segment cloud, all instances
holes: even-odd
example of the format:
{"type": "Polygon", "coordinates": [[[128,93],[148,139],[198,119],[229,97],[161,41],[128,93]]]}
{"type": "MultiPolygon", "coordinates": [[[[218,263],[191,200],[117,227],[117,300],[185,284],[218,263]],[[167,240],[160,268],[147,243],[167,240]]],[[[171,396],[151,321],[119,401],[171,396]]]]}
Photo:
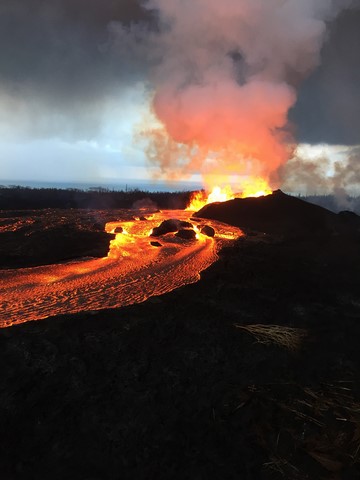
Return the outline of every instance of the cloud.
{"type": "Polygon", "coordinates": [[[128,87],[137,79],[142,77],[141,64],[135,62],[127,50],[113,43],[111,24],[117,22],[125,28],[133,22],[141,22],[151,17],[135,0],[123,0],[117,3],[110,0],[55,0],[48,2],[37,0],[2,0],[0,8],[0,104],[1,109],[0,122],[9,129],[20,131],[30,137],[47,137],[57,135],[67,138],[92,138],[101,128],[101,120],[106,102],[115,101],[125,95],[128,87]]]}
{"type": "Polygon", "coordinates": [[[360,10],[344,11],[329,27],[329,32],[327,40],[322,51],[322,59],[321,64],[312,75],[302,86],[296,106],[289,116],[296,127],[297,137],[301,142],[355,145],[359,143],[360,103],[359,87],[360,83],[360,64],[358,60],[358,45],[360,45],[360,10]]]}

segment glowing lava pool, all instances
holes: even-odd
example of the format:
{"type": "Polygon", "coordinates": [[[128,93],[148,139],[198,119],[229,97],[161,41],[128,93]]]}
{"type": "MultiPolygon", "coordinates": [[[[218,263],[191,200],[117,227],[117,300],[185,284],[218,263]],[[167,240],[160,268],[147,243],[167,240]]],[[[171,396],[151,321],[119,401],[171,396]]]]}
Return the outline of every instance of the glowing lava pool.
{"type": "Polygon", "coordinates": [[[218,251],[224,244],[241,236],[242,232],[238,228],[208,220],[190,219],[192,212],[171,210],[159,212],[131,221],[122,221],[107,223],[106,228],[107,232],[119,232],[111,243],[109,254],[106,258],[81,260],[58,264],[1,271],[0,298],[0,327],[5,328],[17,324],[58,315],[120,307],[141,302],[153,296],[158,296],[187,284],[198,282],[200,272],[209,267],[217,258],[218,251]],[[185,240],[170,233],[157,238],[149,236],[153,229],[163,221],[170,218],[191,222],[197,232],[196,239],[185,240]],[[214,238],[199,233],[205,224],[214,228],[216,233],[214,238]],[[154,246],[150,242],[159,242],[162,246],[154,246]]]}

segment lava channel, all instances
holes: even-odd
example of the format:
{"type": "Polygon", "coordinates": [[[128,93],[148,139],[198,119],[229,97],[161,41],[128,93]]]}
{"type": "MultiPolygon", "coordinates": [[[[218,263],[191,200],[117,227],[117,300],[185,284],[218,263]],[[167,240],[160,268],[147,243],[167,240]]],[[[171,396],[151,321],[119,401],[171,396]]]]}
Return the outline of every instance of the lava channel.
{"type": "Polygon", "coordinates": [[[153,296],[158,296],[187,284],[193,283],[199,280],[201,271],[207,268],[218,258],[217,253],[224,243],[237,238],[243,234],[238,228],[212,221],[198,219],[197,223],[190,220],[191,212],[171,210],[155,213],[150,217],[131,222],[112,222],[106,225],[107,232],[119,232],[111,243],[109,254],[106,258],[94,259],[51,265],[13,270],[5,270],[1,272],[2,280],[0,288],[0,328],[31,321],[38,320],[57,315],[113,308],[142,302],[153,296]],[[186,240],[176,237],[172,232],[157,238],[149,236],[153,229],[163,221],[173,218],[192,223],[197,231],[196,240],[186,240]],[[214,227],[216,234],[214,238],[199,233],[204,224],[214,227]],[[160,243],[162,247],[151,245],[152,241],[160,243]]]}

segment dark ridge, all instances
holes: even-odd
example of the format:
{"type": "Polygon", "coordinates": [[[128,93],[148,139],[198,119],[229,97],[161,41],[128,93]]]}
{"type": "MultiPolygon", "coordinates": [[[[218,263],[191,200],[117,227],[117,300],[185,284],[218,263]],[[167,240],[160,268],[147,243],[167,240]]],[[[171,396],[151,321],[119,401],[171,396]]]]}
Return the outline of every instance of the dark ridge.
{"type": "Polygon", "coordinates": [[[196,217],[218,220],[241,228],[245,231],[256,231],[271,234],[278,234],[288,236],[317,235],[339,233],[360,228],[360,217],[352,213],[345,213],[336,214],[324,208],[291,196],[277,190],[270,195],[257,198],[236,199],[226,202],[209,204],[196,213],[196,217]]]}

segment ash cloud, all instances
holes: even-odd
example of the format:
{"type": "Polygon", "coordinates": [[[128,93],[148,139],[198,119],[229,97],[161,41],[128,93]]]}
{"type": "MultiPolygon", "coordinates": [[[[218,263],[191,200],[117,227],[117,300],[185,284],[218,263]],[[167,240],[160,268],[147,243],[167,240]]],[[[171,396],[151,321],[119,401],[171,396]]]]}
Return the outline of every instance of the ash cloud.
{"type": "Polygon", "coordinates": [[[296,104],[296,87],[320,62],[321,48],[326,37],[326,26],[344,9],[354,4],[350,1],[308,0],[225,0],[221,2],[210,0],[181,1],[149,0],[147,6],[159,14],[160,32],[154,42],[154,47],[162,51],[161,61],[154,69],[152,80],[155,86],[154,111],[163,126],[148,131],[150,157],[164,173],[178,171],[180,175],[191,174],[200,171],[206,176],[215,172],[226,177],[236,174],[271,177],[276,184],[276,170],[292,156],[288,111],[296,104]]]}

